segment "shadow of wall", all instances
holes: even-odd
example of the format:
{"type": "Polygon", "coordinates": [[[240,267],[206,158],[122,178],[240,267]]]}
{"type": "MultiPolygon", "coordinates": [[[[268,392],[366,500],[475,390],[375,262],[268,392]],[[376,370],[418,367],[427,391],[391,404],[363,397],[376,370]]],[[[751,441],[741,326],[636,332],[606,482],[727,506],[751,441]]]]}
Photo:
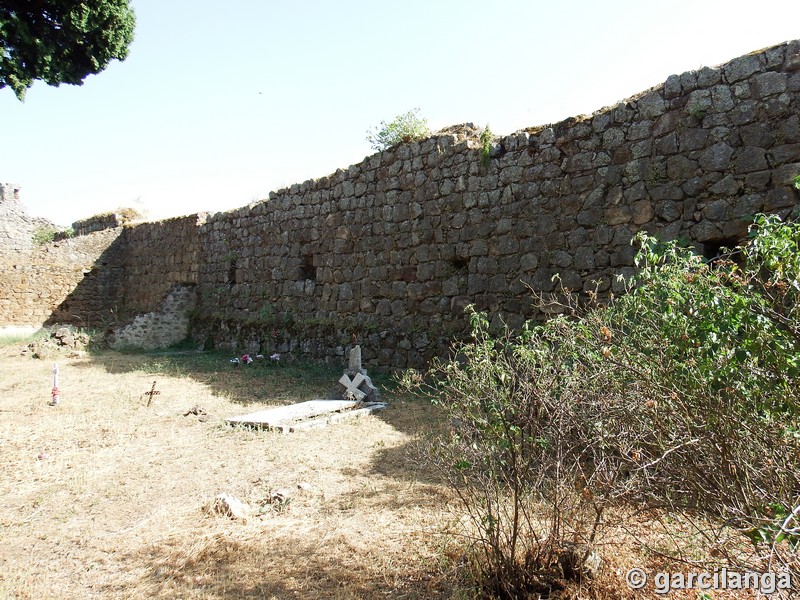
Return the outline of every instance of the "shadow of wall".
{"type": "Polygon", "coordinates": [[[69,324],[101,330],[118,327],[137,316],[157,311],[176,285],[194,285],[197,280],[199,225],[205,217],[194,215],[162,221],[148,222],[94,233],[58,243],[70,246],[87,245],[95,250],[95,256],[87,252],[82,263],[74,262],[75,253],[67,252],[63,260],[39,267],[36,276],[28,279],[28,283],[41,290],[46,288],[47,268],[60,272],[71,272],[74,276],[60,288],[62,297],[50,311],[45,324],[69,324]]]}
{"type": "Polygon", "coordinates": [[[25,251],[18,251],[0,256],[0,326],[23,326],[38,327],[56,321],[94,328],[98,327],[118,300],[120,269],[123,257],[120,240],[121,229],[105,231],[89,236],[33,246],[25,251]]]}

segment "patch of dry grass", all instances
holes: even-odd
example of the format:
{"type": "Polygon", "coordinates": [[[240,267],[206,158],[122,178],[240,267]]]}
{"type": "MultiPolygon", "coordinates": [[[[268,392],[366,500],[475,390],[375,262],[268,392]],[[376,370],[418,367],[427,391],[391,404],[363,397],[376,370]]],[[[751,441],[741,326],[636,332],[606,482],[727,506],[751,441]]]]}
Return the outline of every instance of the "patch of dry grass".
{"type": "Polygon", "coordinates": [[[421,423],[436,417],[426,404],[390,396],[391,406],[381,414],[319,430],[288,435],[227,427],[222,419],[267,406],[324,396],[336,381],[337,370],[263,366],[232,369],[224,357],[107,354],[60,363],[61,405],[49,407],[52,364],[19,356],[16,347],[0,348],[0,496],[0,598],[162,598],[419,597],[439,595],[427,576],[435,562],[436,532],[444,502],[444,491],[406,459],[404,449],[421,423]],[[259,506],[279,487],[293,491],[288,505],[243,522],[206,514],[202,507],[223,491],[259,506]],[[210,415],[207,422],[183,413],[198,404],[210,415]],[[155,380],[159,393],[148,408],[146,395],[155,380]]]}

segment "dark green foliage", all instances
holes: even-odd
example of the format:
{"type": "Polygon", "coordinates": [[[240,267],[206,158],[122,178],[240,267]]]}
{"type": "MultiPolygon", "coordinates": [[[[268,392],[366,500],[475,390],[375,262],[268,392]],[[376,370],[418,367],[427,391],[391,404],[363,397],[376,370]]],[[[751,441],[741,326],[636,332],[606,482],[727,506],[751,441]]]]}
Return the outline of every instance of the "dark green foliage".
{"type": "Polygon", "coordinates": [[[86,76],[101,72],[113,59],[124,60],[134,36],[135,16],[128,0],[97,0],[90,2],[80,2],[73,0],[6,0],[0,4],[0,88],[9,86],[22,101],[27,90],[36,79],[57,87],[61,83],[81,85],[86,76]]]}

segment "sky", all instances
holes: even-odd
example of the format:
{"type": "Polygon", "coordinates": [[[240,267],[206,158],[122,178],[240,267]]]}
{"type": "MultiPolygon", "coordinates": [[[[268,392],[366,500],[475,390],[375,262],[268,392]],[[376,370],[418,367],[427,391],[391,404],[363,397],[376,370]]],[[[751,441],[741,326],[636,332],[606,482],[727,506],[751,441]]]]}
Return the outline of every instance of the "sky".
{"type": "Polygon", "coordinates": [[[138,23],[129,57],[86,79],[82,86],[34,84],[21,104],[9,88],[0,89],[0,181],[21,185],[21,198],[29,213],[62,225],[120,207],[133,207],[152,219],[235,208],[267,197],[270,191],[329,174],[372,155],[366,132],[416,107],[433,130],[468,121],[501,134],[596,111],[665,81],[669,75],[723,63],[740,55],[799,37],[800,5],[797,0],[753,1],[677,0],[546,0],[231,0],[225,3],[190,0],[132,0],[138,23]]]}

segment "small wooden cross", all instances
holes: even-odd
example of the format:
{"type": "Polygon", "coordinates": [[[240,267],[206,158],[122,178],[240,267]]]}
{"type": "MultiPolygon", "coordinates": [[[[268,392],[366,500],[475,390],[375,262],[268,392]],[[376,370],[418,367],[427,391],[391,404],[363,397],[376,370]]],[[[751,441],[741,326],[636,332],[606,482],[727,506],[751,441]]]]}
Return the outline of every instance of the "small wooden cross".
{"type": "Polygon", "coordinates": [[[154,395],[158,395],[162,392],[156,390],[156,381],[153,382],[153,383],[150,391],[142,395],[144,395],[149,396],[148,401],[146,406],[149,407],[151,404],[154,395]]]}

